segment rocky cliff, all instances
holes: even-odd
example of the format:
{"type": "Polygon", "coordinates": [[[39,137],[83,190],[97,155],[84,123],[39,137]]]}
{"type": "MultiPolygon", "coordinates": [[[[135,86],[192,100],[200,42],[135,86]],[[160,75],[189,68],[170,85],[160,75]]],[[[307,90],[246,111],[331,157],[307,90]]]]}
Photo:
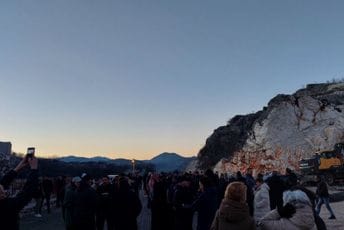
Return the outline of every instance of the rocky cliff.
{"type": "Polygon", "coordinates": [[[232,171],[243,170],[248,167],[253,167],[258,171],[276,170],[283,171],[287,167],[296,168],[301,157],[307,157],[314,153],[314,151],[332,149],[335,143],[344,141],[344,83],[325,83],[323,84],[311,84],[291,95],[278,95],[271,100],[266,107],[256,113],[252,114],[235,116],[229,121],[227,125],[217,128],[211,136],[207,139],[204,147],[199,151],[198,158],[198,166],[201,168],[215,167],[215,170],[222,171],[232,171]]]}

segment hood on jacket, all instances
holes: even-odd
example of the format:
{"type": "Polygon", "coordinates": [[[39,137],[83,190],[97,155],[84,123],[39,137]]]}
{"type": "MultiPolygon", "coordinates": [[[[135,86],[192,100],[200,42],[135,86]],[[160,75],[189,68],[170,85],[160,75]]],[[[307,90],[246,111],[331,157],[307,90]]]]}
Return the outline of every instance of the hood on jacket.
{"type": "Polygon", "coordinates": [[[258,191],[262,189],[262,190],[266,190],[269,191],[270,189],[270,188],[267,183],[264,183],[262,184],[258,187],[257,187],[256,191],[258,191]]]}
{"type": "Polygon", "coordinates": [[[249,217],[249,209],[246,203],[242,203],[232,200],[223,200],[220,206],[219,211],[219,215],[220,217],[225,219],[228,222],[239,222],[244,220],[249,217]]]}
{"type": "Polygon", "coordinates": [[[301,230],[306,229],[312,229],[312,225],[314,228],[315,224],[315,221],[312,209],[310,206],[306,205],[304,206],[296,209],[296,213],[294,214],[292,218],[289,219],[291,222],[301,230]]]}

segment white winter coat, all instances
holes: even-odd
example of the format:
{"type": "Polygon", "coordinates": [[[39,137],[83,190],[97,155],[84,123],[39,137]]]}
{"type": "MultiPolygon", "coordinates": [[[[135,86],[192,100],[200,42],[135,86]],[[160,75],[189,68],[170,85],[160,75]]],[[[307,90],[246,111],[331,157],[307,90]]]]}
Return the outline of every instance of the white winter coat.
{"type": "Polygon", "coordinates": [[[281,218],[277,210],[276,209],[272,211],[262,218],[260,222],[260,226],[262,230],[316,230],[317,228],[315,222],[314,215],[312,209],[309,205],[305,205],[305,206],[298,208],[296,208],[296,213],[290,218],[289,219],[285,218],[281,218]]]}
{"type": "Polygon", "coordinates": [[[270,210],[270,205],[269,190],[270,190],[269,186],[265,183],[264,183],[260,185],[255,192],[254,201],[254,218],[257,222],[258,221],[268,213],[272,210],[270,210]]]}

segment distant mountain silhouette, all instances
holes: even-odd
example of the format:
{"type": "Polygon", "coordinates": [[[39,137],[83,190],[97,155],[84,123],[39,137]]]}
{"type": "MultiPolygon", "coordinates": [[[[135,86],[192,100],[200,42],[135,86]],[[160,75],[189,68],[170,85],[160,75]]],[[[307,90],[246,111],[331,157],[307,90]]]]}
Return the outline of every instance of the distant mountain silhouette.
{"type": "Polygon", "coordinates": [[[111,162],[112,160],[112,159],[104,157],[100,157],[100,156],[89,158],[84,157],[70,156],[66,156],[68,157],[62,157],[57,159],[59,160],[68,163],[77,163],[94,162],[111,162]]]}
{"type": "Polygon", "coordinates": [[[155,165],[157,171],[162,171],[169,172],[177,170],[181,170],[179,171],[185,170],[185,169],[191,161],[195,159],[197,157],[183,157],[175,153],[172,153],[164,152],[153,158],[148,162],[153,163],[151,164],[155,165]]]}
{"type": "MultiPolygon", "coordinates": [[[[144,161],[137,160],[136,163],[139,164],[153,164],[158,172],[159,171],[171,172],[176,170],[183,171],[191,161],[197,157],[183,157],[175,153],[170,153],[164,152],[155,157],[150,160],[142,160],[144,161]]],[[[131,160],[122,158],[114,159],[98,156],[90,158],[73,156],[68,156],[66,157],[57,158],[57,160],[67,163],[90,163],[92,162],[110,164],[114,164],[123,166],[124,165],[131,165],[131,160]]]]}

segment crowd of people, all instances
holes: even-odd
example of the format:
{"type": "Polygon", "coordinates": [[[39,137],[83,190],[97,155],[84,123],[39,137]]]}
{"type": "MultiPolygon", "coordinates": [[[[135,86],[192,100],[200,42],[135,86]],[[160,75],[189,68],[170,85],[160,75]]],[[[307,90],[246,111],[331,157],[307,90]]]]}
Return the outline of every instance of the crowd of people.
{"type": "Polygon", "coordinates": [[[53,191],[56,195],[56,206],[62,208],[62,216],[66,230],[103,230],[106,225],[108,230],[138,230],[137,219],[144,203],[150,211],[151,215],[150,225],[152,230],[193,230],[194,216],[197,216],[196,226],[197,230],[256,229],[268,230],[277,229],[326,229],[326,225],[319,215],[322,205],[325,204],[331,215],[328,219],[335,219],[335,215],[329,204],[329,196],[327,184],[320,178],[316,194],[298,184],[297,177],[293,171],[287,168],[285,175],[280,175],[276,172],[264,175],[259,173],[254,177],[251,169],[247,169],[244,174],[239,171],[233,176],[214,173],[211,169],[203,172],[148,173],[142,176],[135,174],[120,175],[112,177],[106,175],[96,180],[86,173],[72,178],[60,177],[54,180],[44,177],[39,181],[37,169],[38,165],[37,158],[23,158],[16,168],[7,173],[0,181],[0,207],[1,229],[19,229],[18,220],[18,215],[21,210],[33,197],[36,201],[35,216],[40,218],[42,206],[44,199],[47,206],[47,212],[50,213],[50,199],[53,191]],[[22,191],[14,197],[7,197],[5,190],[21,170],[28,165],[30,167],[28,179],[22,191]],[[140,200],[140,193],[141,189],[145,200],[140,200]]]}
{"type": "MultiPolygon", "coordinates": [[[[325,223],[319,216],[321,206],[324,202],[329,208],[327,187],[323,188],[326,192],[317,191],[318,197],[317,202],[315,193],[299,185],[296,174],[287,167],[285,175],[279,175],[276,171],[268,175],[258,174],[255,179],[252,175],[252,169],[247,169],[244,176],[240,171],[230,178],[225,175],[219,176],[208,170],[201,174],[196,173],[172,174],[151,174],[146,183],[146,191],[149,196],[152,218],[151,222],[152,230],[165,229],[178,230],[192,230],[193,213],[198,212],[197,225],[197,230],[256,229],[326,229],[325,223]],[[327,192],[327,198],[322,198],[322,194],[327,192]]],[[[329,219],[336,219],[330,208],[331,215],[329,219]]],[[[326,186],[323,180],[318,185],[326,186]]]]}

